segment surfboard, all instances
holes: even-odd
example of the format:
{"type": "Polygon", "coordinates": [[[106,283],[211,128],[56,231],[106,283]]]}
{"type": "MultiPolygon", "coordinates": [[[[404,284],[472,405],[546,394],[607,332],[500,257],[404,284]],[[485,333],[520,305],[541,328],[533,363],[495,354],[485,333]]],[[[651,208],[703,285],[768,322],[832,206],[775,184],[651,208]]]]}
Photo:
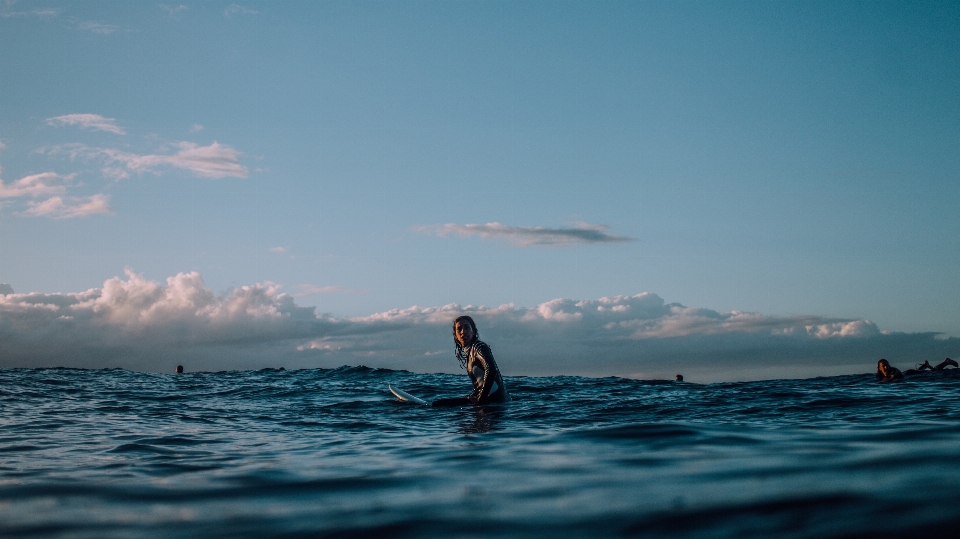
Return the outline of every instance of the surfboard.
{"type": "Polygon", "coordinates": [[[398,388],[393,388],[392,385],[388,385],[389,391],[401,401],[409,402],[422,405],[428,405],[430,404],[426,401],[410,394],[398,388]]]}

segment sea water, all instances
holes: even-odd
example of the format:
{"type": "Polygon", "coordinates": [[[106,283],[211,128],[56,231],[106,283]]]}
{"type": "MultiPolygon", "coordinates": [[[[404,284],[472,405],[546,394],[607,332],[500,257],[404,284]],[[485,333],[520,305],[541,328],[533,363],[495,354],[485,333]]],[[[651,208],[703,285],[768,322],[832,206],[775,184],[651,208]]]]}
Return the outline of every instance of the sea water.
{"type": "Polygon", "coordinates": [[[912,377],[898,384],[878,385],[871,374],[801,380],[706,384],[569,377],[505,377],[514,400],[506,405],[439,409],[399,402],[386,390],[389,383],[426,398],[464,395],[469,389],[467,377],[348,367],[338,369],[238,371],[213,373],[159,374],[120,370],[0,369],[0,537],[736,537],[954,537],[960,523],[960,377],[948,372],[912,377]]]}

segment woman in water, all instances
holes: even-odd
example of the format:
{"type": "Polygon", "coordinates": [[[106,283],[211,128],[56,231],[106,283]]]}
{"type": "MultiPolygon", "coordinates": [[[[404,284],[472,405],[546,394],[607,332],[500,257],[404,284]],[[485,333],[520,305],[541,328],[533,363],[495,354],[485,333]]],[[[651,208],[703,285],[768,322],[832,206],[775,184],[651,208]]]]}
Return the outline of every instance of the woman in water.
{"type": "Polygon", "coordinates": [[[886,359],[882,359],[878,361],[876,377],[879,383],[884,383],[903,380],[904,374],[899,369],[892,367],[886,359]]]}
{"type": "Polygon", "coordinates": [[[479,340],[476,326],[471,316],[460,316],[454,321],[453,328],[456,350],[456,356],[460,363],[467,371],[473,385],[473,391],[465,398],[441,399],[433,402],[433,406],[456,406],[468,404],[480,404],[501,403],[509,401],[509,396],[490,347],[484,342],[479,340]]]}
{"type": "Polygon", "coordinates": [[[936,366],[931,366],[928,361],[924,361],[924,363],[919,365],[917,369],[908,369],[905,373],[896,368],[892,367],[886,359],[879,360],[877,368],[876,378],[880,383],[884,383],[902,380],[905,375],[910,375],[919,374],[927,370],[932,371],[940,371],[949,366],[958,367],[957,361],[947,358],[936,366]]]}

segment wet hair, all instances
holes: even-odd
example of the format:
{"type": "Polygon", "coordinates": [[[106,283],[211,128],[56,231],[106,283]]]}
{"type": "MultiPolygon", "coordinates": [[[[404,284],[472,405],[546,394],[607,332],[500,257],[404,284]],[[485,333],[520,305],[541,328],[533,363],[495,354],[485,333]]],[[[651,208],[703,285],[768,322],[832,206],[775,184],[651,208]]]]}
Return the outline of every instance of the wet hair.
{"type": "Polygon", "coordinates": [[[467,324],[473,329],[474,340],[480,339],[479,337],[476,325],[473,319],[469,316],[463,315],[454,320],[452,328],[456,348],[455,353],[458,360],[462,368],[466,369],[466,354],[462,346],[456,337],[456,328],[458,324],[467,324]]]}
{"type": "Polygon", "coordinates": [[[175,370],[176,373],[183,373],[184,371],[184,369],[182,365],[178,365],[175,370]]]}
{"type": "Polygon", "coordinates": [[[884,359],[880,359],[877,364],[878,368],[882,365],[890,366],[888,360],[884,359]]]}

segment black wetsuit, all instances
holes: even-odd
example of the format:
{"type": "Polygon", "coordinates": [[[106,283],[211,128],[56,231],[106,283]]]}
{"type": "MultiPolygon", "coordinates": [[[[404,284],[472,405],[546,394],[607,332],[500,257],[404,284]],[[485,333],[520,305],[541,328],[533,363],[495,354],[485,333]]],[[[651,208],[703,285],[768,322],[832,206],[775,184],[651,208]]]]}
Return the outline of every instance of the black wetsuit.
{"type": "Polygon", "coordinates": [[[889,375],[885,376],[878,371],[876,374],[877,381],[882,383],[886,382],[897,381],[903,380],[904,374],[898,369],[891,366],[889,375]]]}
{"type": "Polygon", "coordinates": [[[503,380],[490,348],[486,343],[477,340],[464,348],[467,372],[472,381],[474,388],[469,397],[459,398],[442,399],[432,402],[433,406],[457,406],[469,404],[485,404],[506,402],[510,400],[503,380]]]}

